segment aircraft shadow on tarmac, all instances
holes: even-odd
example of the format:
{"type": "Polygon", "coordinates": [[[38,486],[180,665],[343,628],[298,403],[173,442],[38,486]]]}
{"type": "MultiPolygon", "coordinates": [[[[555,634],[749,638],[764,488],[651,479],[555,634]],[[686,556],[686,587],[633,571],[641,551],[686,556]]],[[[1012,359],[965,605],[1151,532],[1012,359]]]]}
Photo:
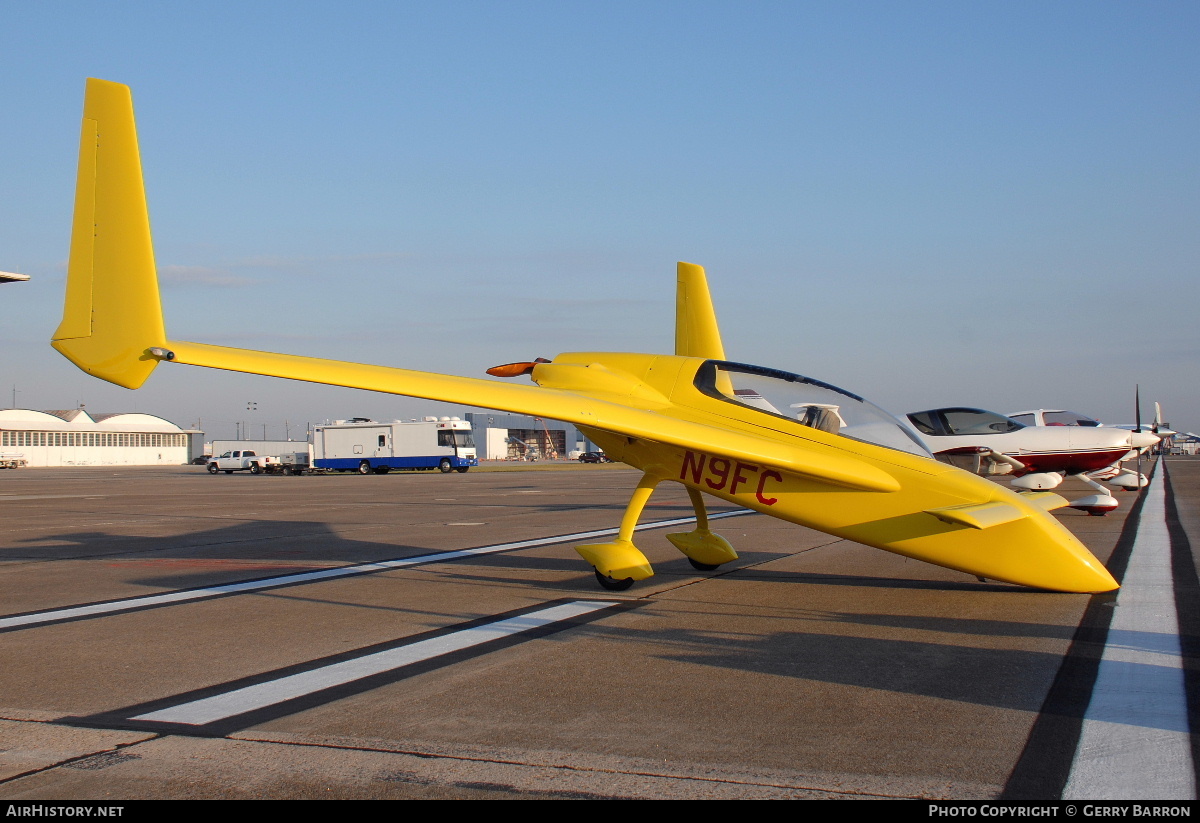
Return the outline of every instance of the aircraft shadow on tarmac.
{"type": "MultiPolygon", "coordinates": [[[[585,630],[611,642],[634,643],[659,650],[653,654],[660,659],[695,666],[706,666],[893,693],[900,693],[1032,713],[1045,712],[1044,700],[1063,659],[1060,654],[1026,650],[977,647],[894,638],[872,638],[816,632],[780,631],[751,635],[674,629],[667,631],[630,631],[626,625],[617,630],[596,622],[585,630]]],[[[1121,663],[1137,683],[1179,677],[1177,668],[1147,664],[1121,663]]],[[[1178,731],[1171,721],[1151,712],[1140,718],[1122,718],[1120,723],[1178,731]]],[[[1066,717],[1081,718],[1087,709],[1087,700],[1056,706],[1049,711],[1066,717]]],[[[1009,634],[1020,636],[1023,629],[1015,622],[1009,634]]],[[[819,689],[814,691],[814,699],[820,700],[819,689]]],[[[798,700],[804,687],[798,683],[798,700]]]]}
{"type": "Polygon", "coordinates": [[[46,545],[21,551],[3,550],[0,560],[79,560],[125,568],[138,575],[125,582],[150,586],[186,588],[208,585],[436,553],[444,549],[401,543],[386,543],[346,538],[324,523],[264,520],[172,536],[133,536],[99,532],[75,532],[41,537],[28,543],[46,545]]]}
{"type": "MultiPolygon", "coordinates": [[[[144,536],[97,531],[80,531],[38,536],[0,549],[0,561],[87,561],[151,571],[125,582],[156,587],[189,588],[337,566],[375,562],[487,545],[489,533],[485,528],[461,530],[452,547],[402,543],[406,526],[380,521],[355,524],[353,531],[384,530],[398,538],[397,542],[379,542],[342,536],[335,526],[318,521],[255,520],[246,518],[218,528],[167,535],[144,536]]],[[[593,576],[583,570],[573,552],[569,556],[532,558],[507,555],[483,556],[464,561],[473,565],[488,561],[504,568],[523,568],[573,572],[592,589],[593,576]]],[[[493,508],[511,508],[530,513],[557,513],[578,511],[578,505],[534,501],[523,496],[517,505],[493,508]]],[[[648,521],[692,515],[690,504],[665,502],[652,508],[648,521]]],[[[454,510],[430,514],[431,522],[414,525],[412,531],[429,530],[439,519],[456,520],[454,510]]],[[[589,505],[588,510],[623,511],[623,505],[589,505]]],[[[511,540],[537,539],[548,535],[512,535],[511,540]]],[[[531,585],[555,585],[529,579],[531,585]]]]}

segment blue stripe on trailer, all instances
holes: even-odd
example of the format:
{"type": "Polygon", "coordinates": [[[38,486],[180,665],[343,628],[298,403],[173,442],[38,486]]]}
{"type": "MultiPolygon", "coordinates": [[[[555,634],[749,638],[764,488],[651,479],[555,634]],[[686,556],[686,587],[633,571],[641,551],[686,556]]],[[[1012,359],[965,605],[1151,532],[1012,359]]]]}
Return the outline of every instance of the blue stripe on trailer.
{"type": "Polygon", "coordinates": [[[315,459],[312,464],[318,468],[339,470],[356,470],[364,460],[373,468],[386,467],[393,469],[428,469],[437,468],[443,460],[449,460],[452,467],[477,466],[479,460],[458,457],[451,455],[437,455],[433,456],[399,457],[377,457],[365,456],[350,458],[326,459],[315,459]]]}

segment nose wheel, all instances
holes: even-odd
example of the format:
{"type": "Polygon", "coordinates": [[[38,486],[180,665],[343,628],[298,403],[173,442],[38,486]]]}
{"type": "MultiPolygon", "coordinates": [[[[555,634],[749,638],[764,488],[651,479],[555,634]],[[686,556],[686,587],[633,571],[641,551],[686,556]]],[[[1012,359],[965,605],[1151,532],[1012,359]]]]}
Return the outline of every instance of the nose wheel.
{"type": "Polygon", "coordinates": [[[635,582],[633,578],[616,579],[602,574],[599,570],[595,570],[595,575],[600,585],[605,589],[611,591],[624,591],[630,588],[635,582]]]}

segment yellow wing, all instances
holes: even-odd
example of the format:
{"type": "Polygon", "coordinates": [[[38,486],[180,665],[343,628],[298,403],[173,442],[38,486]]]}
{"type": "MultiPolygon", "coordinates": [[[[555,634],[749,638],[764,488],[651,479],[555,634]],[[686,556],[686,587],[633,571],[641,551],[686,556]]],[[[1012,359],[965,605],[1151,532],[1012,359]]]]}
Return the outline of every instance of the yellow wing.
{"type": "Polygon", "coordinates": [[[779,468],[832,484],[867,491],[891,492],[900,489],[892,475],[853,456],[823,453],[673,417],[662,411],[632,407],[570,391],[442,374],[200,344],[172,341],[155,356],[181,363],[389,393],[546,417],[623,435],[700,451],[715,451],[733,458],[779,468]]]}
{"type": "MultiPolygon", "coordinates": [[[[85,372],[131,389],[141,386],[161,360],[383,392],[546,417],[606,431],[700,451],[718,451],[726,456],[777,467],[836,485],[871,491],[894,491],[899,486],[888,473],[854,457],[787,446],[751,435],[671,417],[663,404],[614,402],[578,392],[495,381],[168,340],[165,332],[138,149],[131,94],[128,86],[96,79],[87,80],[77,195],[63,320],[51,344],[85,372]]],[[[680,281],[690,284],[696,319],[685,334],[685,352],[708,357],[720,356],[721,348],[702,267],[680,264],[680,281]]]]}

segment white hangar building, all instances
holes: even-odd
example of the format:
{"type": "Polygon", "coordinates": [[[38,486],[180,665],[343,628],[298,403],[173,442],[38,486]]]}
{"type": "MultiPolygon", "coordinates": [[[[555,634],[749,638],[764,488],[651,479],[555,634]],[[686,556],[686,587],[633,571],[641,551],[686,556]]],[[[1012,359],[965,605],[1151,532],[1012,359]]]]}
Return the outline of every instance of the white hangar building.
{"type": "Polygon", "coordinates": [[[202,451],[203,432],[186,430],[160,417],[140,413],[90,414],[82,409],[55,411],[39,411],[23,409],[0,409],[0,454],[7,460],[23,460],[26,466],[180,465],[189,463],[192,457],[202,451]]]}
{"type": "Polygon", "coordinates": [[[598,450],[576,427],[569,423],[536,417],[495,411],[465,413],[465,418],[472,423],[473,437],[479,458],[489,460],[515,460],[534,456],[545,460],[553,454],[563,458],[580,451],[594,451],[598,450]]]}

